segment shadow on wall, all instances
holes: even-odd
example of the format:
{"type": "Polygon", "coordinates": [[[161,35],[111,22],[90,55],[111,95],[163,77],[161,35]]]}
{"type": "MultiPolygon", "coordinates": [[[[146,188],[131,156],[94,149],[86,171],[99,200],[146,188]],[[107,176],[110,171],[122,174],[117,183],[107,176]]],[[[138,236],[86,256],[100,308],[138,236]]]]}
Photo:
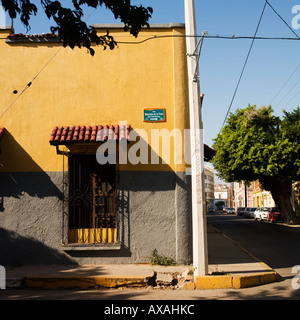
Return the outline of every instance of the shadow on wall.
{"type": "Polygon", "coordinates": [[[33,264],[69,264],[74,262],[62,252],[59,252],[26,234],[31,233],[32,236],[36,232],[48,232],[51,236],[51,229],[55,230],[55,226],[59,224],[59,217],[53,208],[59,205],[63,198],[62,189],[62,178],[60,174],[55,173],[50,176],[44,172],[7,130],[1,140],[0,169],[0,223],[2,227],[0,230],[0,264],[9,266],[33,264]],[[43,224],[38,225],[36,216],[40,218],[43,224]],[[44,228],[48,225],[49,229],[44,228]]]}
{"type": "Polygon", "coordinates": [[[77,264],[75,261],[65,254],[47,246],[44,244],[33,238],[21,236],[15,232],[0,228],[0,265],[7,266],[33,265],[38,264],[38,265],[55,264],[59,265],[62,264],[77,264]]]}
{"type": "Polygon", "coordinates": [[[5,208],[5,197],[19,198],[26,193],[32,197],[44,198],[45,197],[55,197],[62,201],[63,195],[57,186],[62,183],[60,176],[57,176],[57,185],[52,181],[50,177],[46,174],[14,138],[7,130],[1,140],[0,169],[0,175],[1,179],[0,188],[0,212],[3,212],[5,208]]]}

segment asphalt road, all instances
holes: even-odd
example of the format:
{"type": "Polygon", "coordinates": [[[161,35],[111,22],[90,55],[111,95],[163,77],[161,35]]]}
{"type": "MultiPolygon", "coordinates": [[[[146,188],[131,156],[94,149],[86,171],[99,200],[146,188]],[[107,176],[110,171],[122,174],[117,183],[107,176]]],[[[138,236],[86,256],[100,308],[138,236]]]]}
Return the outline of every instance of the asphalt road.
{"type": "Polygon", "coordinates": [[[296,280],[295,276],[300,274],[300,226],[290,226],[280,223],[269,223],[265,221],[262,222],[240,216],[223,214],[222,213],[207,214],[207,221],[247,250],[261,261],[265,263],[277,272],[280,280],[276,288],[283,293],[283,296],[289,296],[293,299],[299,299],[300,279],[296,280]]]}
{"type": "Polygon", "coordinates": [[[207,214],[207,221],[212,224],[217,228],[246,249],[259,259],[264,262],[279,273],[283,277],[287,276],[286,271],[290,270],[289,275],[291,275],[291,270],[293,266],[300,265],[300,226],[288,226],[284,224],[277,223],[273,224],[265,222],[256,221],[251,219],[234,215],[226,215],[222,213],[207,214]]]}

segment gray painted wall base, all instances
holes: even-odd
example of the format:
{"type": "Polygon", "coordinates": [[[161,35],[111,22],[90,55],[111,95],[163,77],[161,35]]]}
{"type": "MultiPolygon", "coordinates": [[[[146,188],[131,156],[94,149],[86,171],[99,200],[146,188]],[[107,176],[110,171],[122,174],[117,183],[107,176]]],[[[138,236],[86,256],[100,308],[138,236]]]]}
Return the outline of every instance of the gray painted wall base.
{"type": "MultiPolygon", "coordinates": [[[[66,241],[66,233],[67,227],[63,228],[63,222],[67,220],[67,212],[63,215],[63,198],[68,195],[63,193],[63,172],[0,173],[0,265],[53,264],[65,264],[77,262],[81,264],[128,263],[149,262],[152,249],[156,249],[159,254],[171,257],[179,264],[192,264],[192,231],[191,186],[190,177],[181,172],[142,172],[120,171],[117,175],[117,185],[119,201],[118,224],[118,235],[121,249],[115,250],[100,250],[62,251],[62,243],[66,241]]],[[[68,185],[64,185],[65,191],[68,185]]]]}

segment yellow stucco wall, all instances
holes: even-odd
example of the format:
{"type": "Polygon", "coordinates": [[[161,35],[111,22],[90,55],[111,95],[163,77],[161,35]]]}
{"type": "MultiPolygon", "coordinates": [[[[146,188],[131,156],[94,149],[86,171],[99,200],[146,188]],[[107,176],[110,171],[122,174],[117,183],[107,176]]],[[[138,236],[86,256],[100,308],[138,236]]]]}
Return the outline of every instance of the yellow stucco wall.
{"type": "MultiPolygon", "coordinates": [[[[53,126],[116,124],[125,120],[134,129],[140,128],[146,130],[149,138],[151,129],[167,129],[171,131],[175,128],[182,130],[188,127],[188,109],[185,37],[165,37],[147,41],[141,44],[121,44],[113,51],[95,47],[96,53],[94,57],[90,56],[85,49],[74,49],[64,48],[58,43],[8,43],[4,40],[10,32],[7,30],[0,30],[0,50],[1,54],[0,65],[0,115],[8,108],[32,79],[37,75],[32,84],[14,103],[0,119],[0,126],[8,129],[1,143],[2,151],[0,158],[0,171],[62,171],[62,156],[56,154],[56,149],[48,143],[53,126]],[[143,123],[143,108],[166,108],[167,121],[163,123],[143,123]],[[14,94],[13,90],[18,90],[18,94],[14,94]]],[[[153,36],[184,35],[185,29],[178,27],[161,28],[143,29],[137,40],[121,29],[112,28],[111,33],[117,41],[140,41],[153,36]]],[[[175,164],[172,155],[170,165],[121,165],[120,170],[168,170],[185,171],[185,165],[175,164]]],[[[106,28],[97,30],[105,34],[106,28]]],[[[172,143],[171,155],[174,151],[172,143]]]]}

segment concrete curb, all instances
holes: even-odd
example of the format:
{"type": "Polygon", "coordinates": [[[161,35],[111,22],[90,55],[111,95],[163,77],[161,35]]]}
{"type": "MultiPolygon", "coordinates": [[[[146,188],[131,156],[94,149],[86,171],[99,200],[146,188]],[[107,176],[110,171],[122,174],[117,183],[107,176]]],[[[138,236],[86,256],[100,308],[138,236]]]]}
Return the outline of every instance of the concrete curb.
{"type": "MultiPolygon", "coordinates": [[[[260,273],[251,275],[224,275],[202,276],[196,277],[194,285],[194,289],[204,290],[211,289],[238,289],[251,287],[261,285],[278,281],[278,277],[276,272],[268,272],[264,273],[260,273]]],[[[191,287],[187,287],[184,289],[191,289],[191,287]]]]}
{"type": "Polygon", "coordinates": [[[144,287],[148,286],[149,278],[141,277],[117,277],[95,276],[68,276],[70,277],[62,276],[37,276],[35,277],[25,277],[22,281],[21,288],[26,289],[80,289],[88,289],[111,288],[115,288],[124,287],[129,288],[140,287],[144,287]]]}
{"type": "MultiPolygon", "coordinates": [[[[202,276],[196,277],[195,282],[194,289],[198,289],[202,290],[207,289],[238,289],[251,287],[270,283],[279,281],[278,274],[271,268],[265,263],[260,260],[246,249],[228,236],[219,230],[214,226],[212,226],[217,232],[221,234],[227,239],[233,243],[252,258],[261,264],[268,271],[258,273],[238,275],[230,275],[232,274],[224,275],[214,275],[202,276]]],[[[190,285],[187,289],[192,287],[190,285]]]]}
{"type": "MultiPolygon", "coordinates": [[[[154,277],[121,277],[93,276],[95,277],[81,276],[34,276],[30,277],[25,277],[19,281],[20,286],[19,287],[23,289],[79,289],[83,290],[87,289],[116,288],[141,288],[151,286],[151,280],[154,277]]],[[[266,284],[278,281],[278,277],[277,273],[273,271],[268,272],[242,275],[215,275],[199,276],[195,278],[194,282],[190,281],[179,287],[180,290],[200,290],[223,289],[241,289],[266,284]]]]}

